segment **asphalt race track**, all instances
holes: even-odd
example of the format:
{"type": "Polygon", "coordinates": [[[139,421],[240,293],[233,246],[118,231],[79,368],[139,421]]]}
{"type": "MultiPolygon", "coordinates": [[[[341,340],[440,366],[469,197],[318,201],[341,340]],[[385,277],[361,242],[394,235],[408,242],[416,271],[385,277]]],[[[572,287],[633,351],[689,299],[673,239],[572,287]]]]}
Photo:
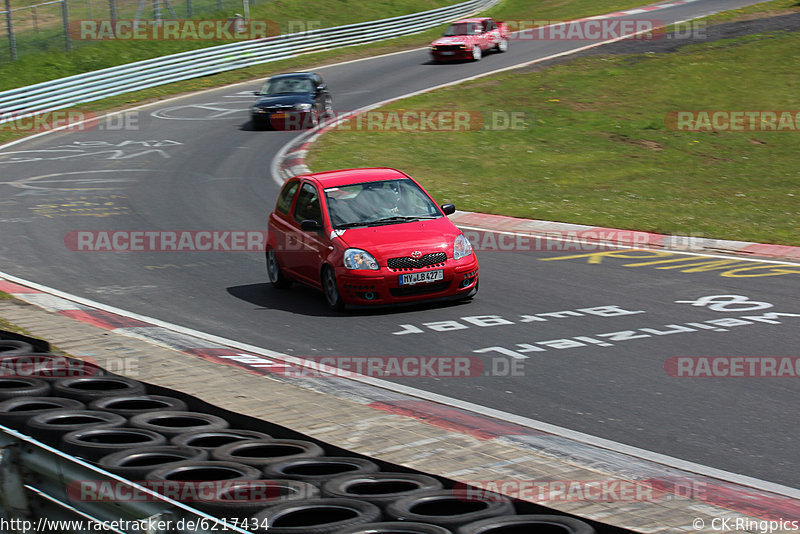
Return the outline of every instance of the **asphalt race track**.
{"type": "MultiPolygon", "coordinates": [[[[152,104],[88,131],[41,136],[0,149],[0,271],[79,296],[187,327],[296,356],[455,356],[481,359],[483,372],[465,378],[404,378],[396,382],[682,459],[784,485],[800,487],[796,447],[798,382],[796,378],[685,378],[672,376],[674,357],[721,357],[796,356],[800,340],[799,265],[729,259],[730,264],[712,263],[716,258],[649,251],[588,251],[553,242],[540,251],[534,243],[481,251],[481,292],[472,303],[336,314],[328,312],[321,294],[297,286],[286,293],[267,286],[262,252],[78,252],[70,238],[77,231],[191,230],[224,231],[263,231],[278,189],[269,172],[273,155],[297,133],[251,130],[247,113],[259,81],[152,104]]],[[[481,62],[434,66],[423,49],[320,69],[333,94],[335,110],[346,110],[590,44],[576,41],[512,41],[508,53],[487,55],[481,62]]],[[[700,0],[642,15],[670,22],[755,3],[751,1],[700,0]]]]}

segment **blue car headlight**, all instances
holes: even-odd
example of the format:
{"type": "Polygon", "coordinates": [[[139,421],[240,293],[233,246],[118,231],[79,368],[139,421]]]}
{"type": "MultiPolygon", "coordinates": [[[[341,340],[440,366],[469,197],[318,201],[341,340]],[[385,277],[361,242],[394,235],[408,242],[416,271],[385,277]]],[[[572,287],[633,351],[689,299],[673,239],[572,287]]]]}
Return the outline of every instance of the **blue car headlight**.
{"type": "Polygon", "coordinates": [[[454,259],[457,260],[470,255],[473,254],[473,249],[471,244],[464,234],[459,234],[456,238],[454,243],[453,256],[454,259]]]}
{"type": "Polygon", "coordinates": [[[308,111],[312,109],[312,105],[308,103],[301,103],[299,104],[295,104],[294,107],[295,110],[304,111],[308,111]]]}
{"type": "Polygon", "coordinates": [[[355,248],[348,248],[344,254],[344,265],[347,269],[356,270],[379,270],[379,265],[373,256],[364,250],[355,248]]]}

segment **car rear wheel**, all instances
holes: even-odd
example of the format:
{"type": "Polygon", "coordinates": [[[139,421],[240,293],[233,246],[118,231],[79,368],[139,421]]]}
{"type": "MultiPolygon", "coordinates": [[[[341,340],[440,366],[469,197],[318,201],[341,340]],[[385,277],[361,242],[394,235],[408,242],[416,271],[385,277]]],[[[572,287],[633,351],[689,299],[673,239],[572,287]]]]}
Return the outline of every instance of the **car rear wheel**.
{"type": "Polygon", "coordinates": [[[500,53],[505,52],[508,50],[508,40],[506,39],[502,39],[496,44],[495,48],[495,51],[500,53]]]}
{"type": "Polygon", "coordinates": [[[479,61],[482,57],[482,51],[480,47],[476,45],[475,45],[472,50],[472,59],[475,61],[479,61]]]}
{"type": "Polygon", "coordinates": [[[333,269],[328,266],[324,266],[322,273],[322,287],[329,307],[335,311],[340,311],[344,309],[344,303],[340,294],[333,269]]]}
{"type": "Polygon", "coordinates": [[[268,278],[273,287],[280,289],[284,289],[291,286],[291,280],[284,275],[282,271],[276,254],[272,248],[266,251],[266,263],[268,278]]]}

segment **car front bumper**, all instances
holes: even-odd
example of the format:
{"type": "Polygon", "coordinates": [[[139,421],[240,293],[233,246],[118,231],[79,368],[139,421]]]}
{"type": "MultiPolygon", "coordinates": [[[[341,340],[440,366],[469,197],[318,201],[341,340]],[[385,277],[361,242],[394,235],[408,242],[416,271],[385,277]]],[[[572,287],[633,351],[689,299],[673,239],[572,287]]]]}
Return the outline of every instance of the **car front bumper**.
{"type": "Polygon", "coordinates": [[[444,265],[417,269],[390,269],[384,266],[377,270],[350,270],[343,267],[336,267],[336,275],[340,293],[345,303],[349,305],[358,306],[386,305],[452,298],[456,299],[469,297],[476,291],[479,273],[477,258],[473,254],[459,260],[448,259],[444,265]],[[424,282],[408,285],[399,285],[400,275],[443,269],[443,279],[432,282],[424,282]]]}

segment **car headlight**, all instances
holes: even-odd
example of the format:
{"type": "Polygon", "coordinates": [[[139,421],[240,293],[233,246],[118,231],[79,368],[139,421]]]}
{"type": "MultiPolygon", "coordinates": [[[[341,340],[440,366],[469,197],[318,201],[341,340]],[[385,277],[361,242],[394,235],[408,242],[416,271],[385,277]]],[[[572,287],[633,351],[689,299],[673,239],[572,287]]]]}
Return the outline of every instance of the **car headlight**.
{"type": "Polygon", "coordinates": [[[348,248],[344,254],[344,265],[347,269],[358,270],[379,270],[379,265],[373,256],[364,250],[355,248],[348,248]]]}
{"type": "Polygon", "coordinates": [[[459,234],[456,238],[454,243],[453,258],[457,260],[462,258],[468,256],[473,253],[473,249],[471,244],[469,240],[463,234],[459,234]]]}
{"type": "Polygon", "coordinates": [[[251,110],[253,114],[254,113],[263,113],[265,112],[263,108],[257,106],[253,106],[251,110]]]}
{"type": "Polygon", "coordinates": [[[307,103],[302,103],[294,105],[294,109],[296,110],[305,111],[311,110],[312,106],[311,104],[307,103]]]}

